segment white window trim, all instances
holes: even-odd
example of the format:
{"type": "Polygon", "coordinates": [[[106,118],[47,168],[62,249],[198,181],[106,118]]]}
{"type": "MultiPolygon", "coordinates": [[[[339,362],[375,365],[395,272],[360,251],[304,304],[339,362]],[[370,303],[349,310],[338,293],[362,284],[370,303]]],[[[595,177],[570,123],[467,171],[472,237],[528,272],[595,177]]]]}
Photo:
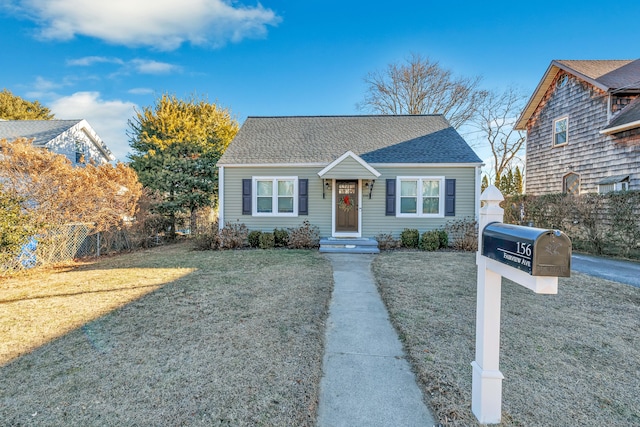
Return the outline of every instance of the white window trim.
{"type": "Polygon", "coordinates": [[[445,176],[398,176],[396,179],[396,217],[404,217],[437,218],[444,218],[445,202],[445,176]],[[439,189],[439,208],[437,214],[426,214],[422,213],[422,180],[432,180],[440,182],[439,189]],[[417,196],[418,200],[417,201],[417,213],[401,213],[401,181],[418,181],[417,196]]]}
{"type": "Polygon", "coordinates": [[[252,216],[269,217],[298,217],[298,176],[257,176],[252,178],[252,216]],[[293,212],[289,213],[278,213],[278,204],[277,181],[290,180],[294,181],[293,198],[293,212]],[[273,189],[272,196],[272,212],[266,213],[257,211],[258,207],[257,181],[272,181],[273,189]]]}
{"type": "Polygon", "coordinates": [[[552,146],[555,147],[561,147],[567,145],[569,141],[569,117],[570,116],[567,115],[563,116],[553,120],[552,129],[552,146]],[[564,143],[558,144],[555,143],[556,139],[555,137],[556,135],[556,123],[563,120],[566,120],[566,139],[564,143]]]}

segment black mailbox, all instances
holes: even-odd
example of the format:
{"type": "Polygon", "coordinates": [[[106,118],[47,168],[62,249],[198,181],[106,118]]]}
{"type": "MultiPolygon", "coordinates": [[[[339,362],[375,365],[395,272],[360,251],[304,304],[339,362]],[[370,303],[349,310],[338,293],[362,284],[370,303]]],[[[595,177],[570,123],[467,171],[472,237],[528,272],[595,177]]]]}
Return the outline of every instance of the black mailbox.
{"type": "Polygon", "coordinates": [[[571,241],[564,233],[558,230],[550,230],[495,222],[486,226],[482,233],[482,255],[499,262],[521,270],[533,276],[545,276],[570,277],[571,253],[571,241]]]}

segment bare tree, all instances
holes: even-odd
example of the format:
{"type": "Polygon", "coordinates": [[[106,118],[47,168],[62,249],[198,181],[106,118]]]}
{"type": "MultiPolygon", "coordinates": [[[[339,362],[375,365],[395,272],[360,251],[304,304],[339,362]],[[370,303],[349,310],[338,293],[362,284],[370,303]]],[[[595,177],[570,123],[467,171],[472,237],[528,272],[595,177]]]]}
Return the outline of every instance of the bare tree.
{"type": "Polygon", "coordinates": [[[364,101],[357,105],[358,109],[383,114],[399,115],[404,114],[443,114],[452,126],[457,129],[474,116],[478,107],[486,97],[487,91],[477,89],[482,78],[454,77],[451,71],[441,68],[439,64],[417,54],[412,54],[405,64],[389,64],[386,70],[371,72],[364,79],[368,87],[364,101]]]}
{"type": "Polygon", "coordinates": [[[494,91],[488,93],[477,113],[474,123],[486,138],[492,153],[494,162],[493,168],[494,178],[496,182],[509,169],[512,161],[517,158],[526,141],[525,133],[514,129],[515,121],[523,108],[526,96],[515,88],[510,86],[501,93],[494,91]]]}

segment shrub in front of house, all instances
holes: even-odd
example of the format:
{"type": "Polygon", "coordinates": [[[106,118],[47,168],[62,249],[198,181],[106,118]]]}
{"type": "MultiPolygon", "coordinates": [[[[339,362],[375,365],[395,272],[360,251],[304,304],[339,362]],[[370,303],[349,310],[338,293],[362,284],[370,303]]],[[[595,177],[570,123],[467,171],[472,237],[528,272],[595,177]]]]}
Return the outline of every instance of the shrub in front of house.
{"type": "Polygon", "coordinates": [[[246,224],[238,222],[226,222],[224,228],[219,233],[219,245],[220,249],[236,249],[244,246],[248,236],[248,230],[246,224]]]}
{"type": "Polygon", "coordinates": [[[194,248],[197,250],[215,250],[219,249],[219,227],[217,221],[210,224],[209,228],[204,231],[197,234],[194,239],[194,248]]]}
{"type": "Polygon", "coordinates": [[[308,220],[304,220],[302,225],[296,228],[289,228],[289,234],[288,247],[295,249],[304,249],[317,248],[319,245],[320,237],[319,227],[309,224],[308,220]]]}
{"type": "Polygon", "coordinates": [[[404,229],[401,233],[400,237],[401,245],[407,248],[418,248],[419,240],[420,235],[418,229],[404,229]]]}
{"type": "Polygon", "coordinates": [[[449,245],[449,237],[447,231],[443,229],[439,229],[441,230],[436,230],[438,234],[439,240],[439,244],[440,248],[447,248],[449,245]]]}
{"type": "Polygon", "coordinates": [[[285,229],[274,229],[273,233],[274,237],[275,247],[286,247],[288,246],[289,236],[289,232],[285,229]]]}
{"type": "Polygon", "coordinates": [[[437,250],[440,246],[440,233],[436,230],[431,230],[423,233],[420,240],[419,246],[420,250],[433,251],[437,250]]]}
{"type": "Polygon", "coordinates": [[[247,238],[249,246],[253,248],[258,248],[260,243],[260,237],[262,233],[263,232],[256,230],[254,230],[249,232],[247,238]]]}
{"type": "Polygon", "coordinates": [[[457,220],[448,222],[445,227],[445,230],[448,234],[453,248],[457,250],[468,251],[477,251],[478,235],[478,225],[475,219],[469,218],[457,220]]]}
{"type": "Polygon", "coordinates": [[[270,249],[274,248],[275,244],[275,238],[274,233],[265,232],[260,234],[259,239],[259,245],[260,249],[270,249]]]}
{"type": "Polygon", "coordinates": [[[398,248],[400,246],[400,242],[394,238],[392,234],[388,233],[382,233],[374,237],[378,243],[379,250],[390,250],[398,248]]]}

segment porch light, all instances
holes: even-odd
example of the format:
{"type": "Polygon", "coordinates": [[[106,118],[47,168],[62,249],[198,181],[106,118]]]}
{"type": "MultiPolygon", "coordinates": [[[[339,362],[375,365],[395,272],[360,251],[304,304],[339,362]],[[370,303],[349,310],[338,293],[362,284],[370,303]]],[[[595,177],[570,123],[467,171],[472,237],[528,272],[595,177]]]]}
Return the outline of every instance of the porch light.
{"type": "Polygon", "coordinates": [[[375,182],[375,180],[364,180],[363,183],[365,189],[368,189],[369,193],[369,199],[371,199],[371,196],[372,192],[375,182]]]}
{"type": "Polygon", "coordinates": [[[325,191],[331,191],[331,180],[329,179],[323,179],[323,200],[325,197],[325,191]]]}

